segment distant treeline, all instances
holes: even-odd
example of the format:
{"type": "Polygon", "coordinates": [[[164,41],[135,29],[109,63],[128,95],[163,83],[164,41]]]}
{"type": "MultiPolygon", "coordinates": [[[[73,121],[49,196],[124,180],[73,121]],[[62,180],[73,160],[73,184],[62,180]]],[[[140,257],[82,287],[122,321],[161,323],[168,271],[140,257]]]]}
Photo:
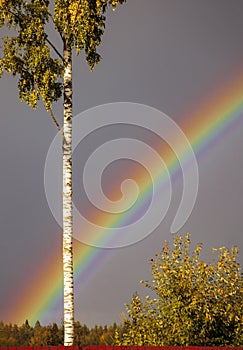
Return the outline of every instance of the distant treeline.
{"type": "MultiPolygon", "coordinates": [[[[48,325],[42,326],[38,320],[33,328],[27,320],[24,324],[20,326],[9,324],[5,324],[0,321],[0,346],[13,346],[56,345],[63,345],[63,326],[59,326],[55,323],[48,325]]],[[[98,326],[96,325],[92,328],[88,328],[85,324],[81,326],[80,322],[75,322],[75,335],[74,344],[79,346],[84,345],[113,345],[115,341],[115,331],[119,329],[115,323],[111,326],[98,326]]]]}

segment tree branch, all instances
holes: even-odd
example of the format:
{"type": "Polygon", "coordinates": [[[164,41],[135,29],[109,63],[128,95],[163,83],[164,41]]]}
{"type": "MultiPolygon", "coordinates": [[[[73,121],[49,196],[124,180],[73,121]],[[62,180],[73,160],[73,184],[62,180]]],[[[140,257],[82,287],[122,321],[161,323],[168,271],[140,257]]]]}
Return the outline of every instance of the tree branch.
{"type": "Polygon", "coordinates": [[[64,60],[64,58],[63,57],[52,43],[47,37],[45,39],[47,42],[53,49],[56,53],[61,59],[63,62],[64,60]]]}
{"type": "MultiPolygon", "coordinates": [[[[46,110],[48,111],[53,121],[61,135],[62,139],[65,144],[65,141],[66,143],[65,138],[63,131],[54,115],[54,114],[51,107],[50,108],[46,110]]],[[[35,82],[35,83],[37,87],[38,90],[39,88],[40,94],[41,95],[44,105],[45,105],[44,101],[43,96],[37,82],[35,82]]]]}
{"type": "Polygon", "coordinates": [[[65,137],[63,131],[54,115],[52,110],[51,108],[47,111],[49,112],[52,119],[57,128],[60,133],[63,140],[65,143],[65,137]]]}

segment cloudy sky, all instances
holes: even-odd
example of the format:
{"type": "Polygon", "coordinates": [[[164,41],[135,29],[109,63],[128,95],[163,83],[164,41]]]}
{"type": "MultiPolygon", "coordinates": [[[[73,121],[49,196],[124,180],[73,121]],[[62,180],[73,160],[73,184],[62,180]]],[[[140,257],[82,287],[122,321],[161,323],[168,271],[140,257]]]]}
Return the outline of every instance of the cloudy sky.
{"type": "MultiPolygon", "coordinates": [[[[220,107],[229,96],[228,91],[242,92],[241,105],[243,100],[243,24],[242,19],[243,1],[205,0],[128,0],[126,4],[108,15],[107,27],[100,50],[104,59],[92,74],[81,56],[74,59],[74,116],[91,108],[108,103],[129,102],[150,106],[164,113],[177,123],[191,142],[201,135],[200,127],[188,127],[188,123],[192,123],[194,115],[198,125],[206,126],[202,123],[210,116],[216,122],[223,116],[208,108],[215,99],[220,107]]],[[[41,104],[37,110],[33,111],[18,99],[17,80],[5,74],[0,83],[0,162],[1,166],[0,179],[0,267],[0,319],[6,322],[24,322],[26,318],[34,322],[37,316],[42,323],[62,322],[62,297],[60,288],[51,295],[48,291],[61,279],[61,229],[53,217],[46,198],[44,182],[44,169],[48,150],[56,134],[55,126],[41,104]]],[[[91,326],[95,324],[109,324],[120,319],[119,313],[124,310],[124,304],[135,291],[142,291],[138,281],[149,277],[149,260],[160,250],[165,239],[172,240],[170,228],[182,195],[183,185],[181,172],[172,179],[172,198],[168,212],[158,228],[139,242],[115,249],[89,248],[78,240],[74,241],[76,269],[75,290],[75,318],[91,326]]],[[[243,245],[242,231],[243,183],[242,179],[243,163],[242,151],[243,143],[243,108],[231,123],[231,111],[234,107],[234,96],[230,96],[228,126],[220,133],[213,129],[210,141],[204,136],[203,149],[194,148],[199,170],[199,187],[195,207],[179,233],[191,232],[193,242],[203,242],[206,250],[219,246],[243,245]]],[[[117,125],[98,130],[94,132],[74,153],[74,197],[77,208],[85,211],[86,202],[82,193],[82,169],[87,158],[94,150],[108,140],[125,137],[151,141],[155,136],[150,136],[139,127],[122,126],[119,130],[117,125]]],[[[109,191],[109,184],[126,179],[126,170],[135,166],[131,160],[122,159],[106,169],[103,175],[104,192],[109,191]]],[[[62,103],[55,108],[56,117],[61,121],[62,103]]],[[[161,148],[166,147],[161,139],[161,148]]],[[[136,170],[132,171],[136,179],[136,170]]]]}

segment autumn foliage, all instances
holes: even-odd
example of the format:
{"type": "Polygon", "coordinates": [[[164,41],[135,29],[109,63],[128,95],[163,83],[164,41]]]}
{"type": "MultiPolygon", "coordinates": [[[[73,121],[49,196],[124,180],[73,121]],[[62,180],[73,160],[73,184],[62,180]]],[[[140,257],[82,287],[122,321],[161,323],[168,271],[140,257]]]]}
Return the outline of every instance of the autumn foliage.
{"type": "MultiPolygon", "coordinates": [[[[0,322],[0,346],[49,346],[57,346],[63,344],[63,326],[55,323],[48,325],[41,325],[38,320],[33,328],[27,320],[23,325],[4,324],[3,322],[0,322]]],[[[75,322],[74,327],[74,345],[80,346],[93,344],[96,345],[108,345],[113,344],[114,340],[115,331],[118,326],[115,323],[111,326],[101,326],[95,325],[94,327],[90,328],[86,325],[79,322],[75,322]]]]}
{"type": "Polygon", "coordinates": [[[201,258],[202,244],[198,244],[192,251],[191,246],[190,236],[186,235],[185,239],[178,234],[174,240],[172,250],[165,241],[163,249],[151,262],[152,281],[140,281],[143,285],[149,289],[151,293],[144,300],[137,294],[132,297],[130,303],[126,305],[127,310],[123,322],[123,331],[117,335],[117,344],[124,345],[155,345],[159,346],[170,345],[201,345],[236,346],[243,345],[243,312],[243,298],[243,280],[240,266],[237,260],[238,248],[233,246],[230,250],[225,247],[212,250],[212,260],[208,263],[201,258]]]}

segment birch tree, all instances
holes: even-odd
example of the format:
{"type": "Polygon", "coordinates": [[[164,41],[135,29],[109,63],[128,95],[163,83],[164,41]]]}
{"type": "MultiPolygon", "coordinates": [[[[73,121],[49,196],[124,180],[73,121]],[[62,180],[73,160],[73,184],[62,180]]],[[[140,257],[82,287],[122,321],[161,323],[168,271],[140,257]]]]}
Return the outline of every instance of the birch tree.
{"type": "Polygon", "coordinates": [[[64,282],[64,345],[73,345],[74,310],[73,279],[72,220],[72,92],[72,61],[73,50],[78,55],[81,50],[85,51],[86,61],[92,71],[95,65],[100,62],[101,57],[97,51],[105,28],[106,12],[109,6],[115,10],[117,5],[125,2],[127,0],[57,0],[53,1],[45,0],[0,0],[0,27],[10,28],[9,35],[3,38],[2,53],[0,60],[0,77],[4,71],[18,77],[18,87],[20,100],[25,102],[33,108],[37,108],[38,102],[41,98],[47,110],[62,136],[63,144],[63,260],[64,282]],[[53,103],[59,100],[63,95],[63,121],[62,125],[58,122],[53,110],[53,103]],[[56,32],[60,45],[50,40],[48,29],[56,32]]]}

